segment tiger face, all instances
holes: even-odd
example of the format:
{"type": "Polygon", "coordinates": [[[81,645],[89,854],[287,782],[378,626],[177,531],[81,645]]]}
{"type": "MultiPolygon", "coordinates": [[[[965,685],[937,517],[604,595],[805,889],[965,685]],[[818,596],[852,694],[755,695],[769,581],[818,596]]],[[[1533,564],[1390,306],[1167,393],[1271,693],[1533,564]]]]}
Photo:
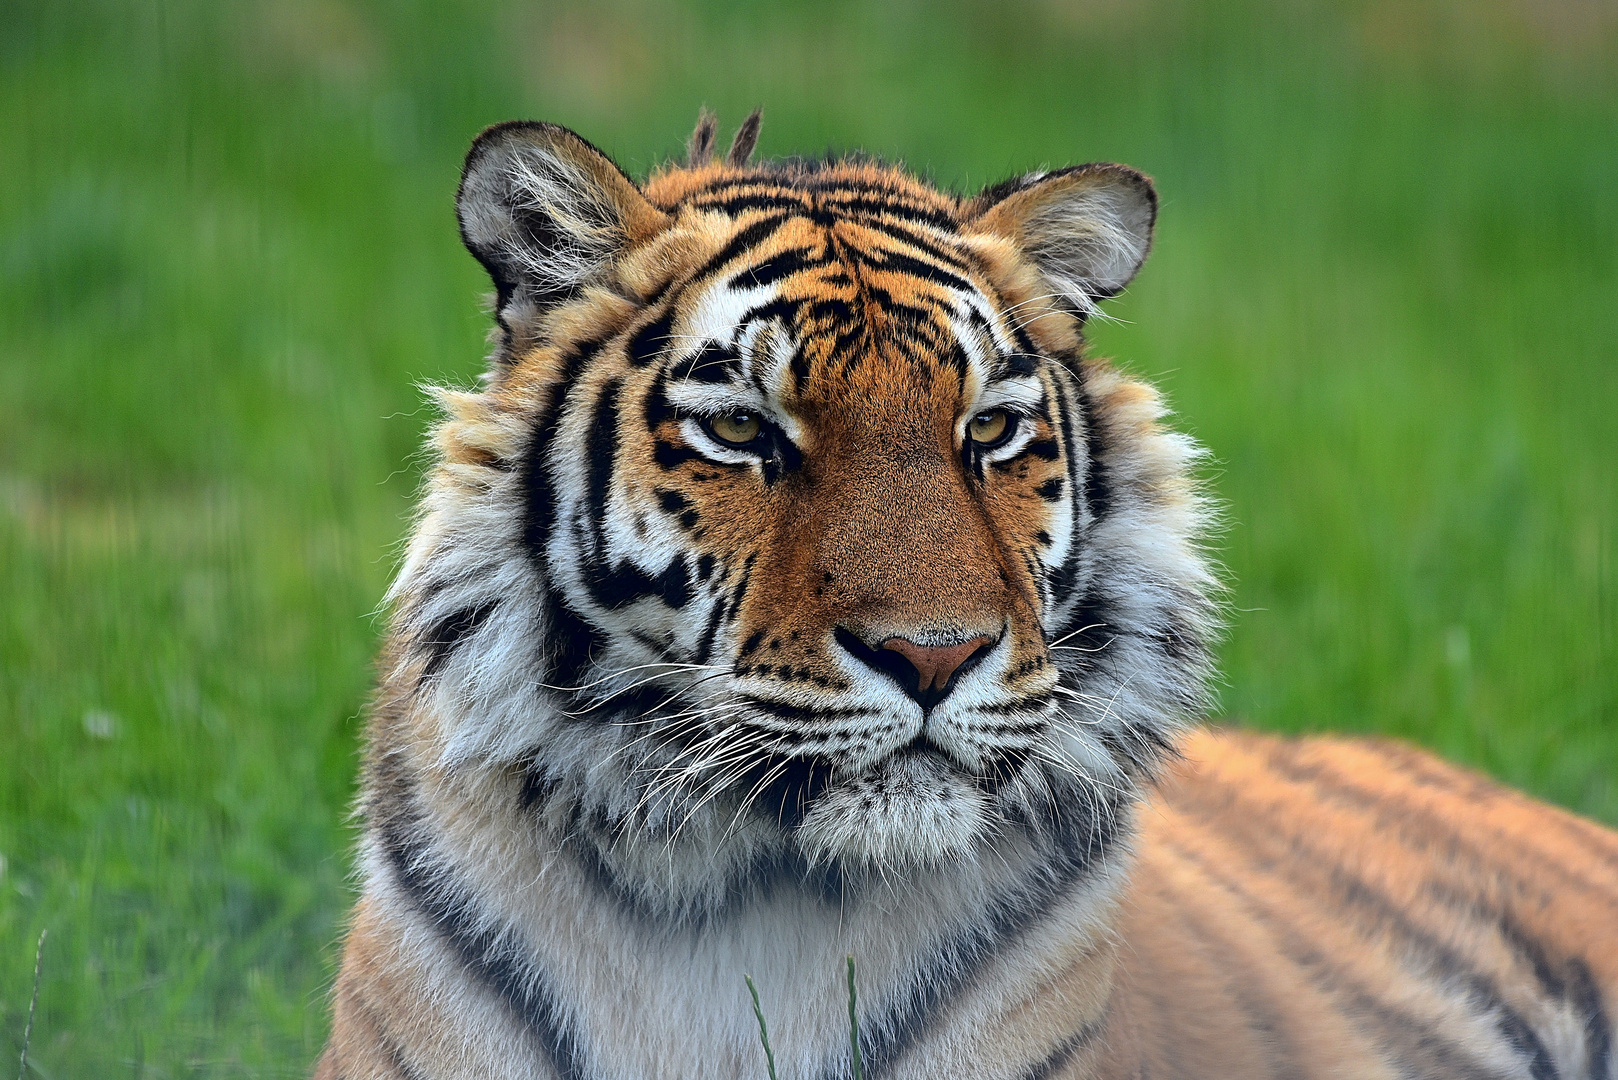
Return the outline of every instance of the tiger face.
{"type": "Polygon", "coordinates": [[[485,132],[470,152],[458,202],[464,240],[494,278],[501,341],[483,393],[451,395],[424,521],[395,590],[402,668],[409,669],[446,765],[481,759],[521,772],[526,799],[590,848],[605,872],[646,891],[735,887],[734,877],[784,859],[852,874],[980,857],[1015,833],[1022,843],[1092,843],[1134,777],[1153,764],[1176,722],[1201,706],[1212,581],[1192,542],[1204,512],[1183,477],[1194,447],[1159,428],[1151,391],[1081,357],[1082,320],[1133,276],[1149,247],[1156,197],[1143,175],[1110,164],[1028,175],[965,200],[936,191],[897,169],[860,160],[747,165],[756,123],[720,163],[700,126],[687,167],[666,169],[640,189],[584,140],[554,125],[511,124],[485,132]]]}

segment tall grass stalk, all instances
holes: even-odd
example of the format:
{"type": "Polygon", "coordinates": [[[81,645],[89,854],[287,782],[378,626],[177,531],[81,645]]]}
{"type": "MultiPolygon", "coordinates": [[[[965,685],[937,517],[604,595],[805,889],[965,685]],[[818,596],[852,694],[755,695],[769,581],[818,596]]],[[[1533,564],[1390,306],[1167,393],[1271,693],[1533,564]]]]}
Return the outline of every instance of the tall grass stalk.
{"type": "Polygon", "coordinates": [[[857,995],[855,977],[855,960],[851,953],[847,958],[848,1005],[850,1026],[851,1058],[851,1071],[853,1080],[864,1080],[857,1014],[857,995]]]}
{"type": "Polygon", "coordinates": [[[761,1008],[759,997],[755,984],[750,975],[743,975],[751,996],[753,1009],[758,1023],[761,1041],[766,1058],[770,1080],[777,1080],[775,1062],[768,1034],[765,1018],[761,1008]]]}
{"type": "Polygon", "coordinates": [[[28,1053],[38,1000],[42,963],[43,944],[48,933],[48,927],[42,929],[36,948],[36,958],[30,1003],[22,1041],[19,1066],[18,1080],[24,1080],[27,1070],[28,1053]]]}

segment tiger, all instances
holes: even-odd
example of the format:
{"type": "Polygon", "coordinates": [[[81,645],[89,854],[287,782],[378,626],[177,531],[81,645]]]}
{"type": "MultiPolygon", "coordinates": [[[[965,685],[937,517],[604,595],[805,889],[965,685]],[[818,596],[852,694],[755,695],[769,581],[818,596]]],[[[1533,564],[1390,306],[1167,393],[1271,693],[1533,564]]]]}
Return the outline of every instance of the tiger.
{"type": "Polygon", "coordinates": [[[950,194],[898,165],[856,153],[756,161],[757,112],[721,155],[706,111],[679,160],[638,182],[574,131],[548,123],[506,122],[476,137],[455,203],[462,240],[493,281],[493,354],[474,388],[439,390],[434,463],[391,591],[358,797],[358,890],[334,987],[319,1080],[794,1078],[1611,1078],[1618,974],[1618,834],[1393,741],[1320,737],[1293,740],[1203,725],[1227,603],[1209,539],[1218,522],[1198,444],[1172,429],[1160,395],[1085,345],[1087,322],[1128,285],[1151,249],[1158,207],[1152,180],[1116,163],[1029,172],[971,194],[950,194]]]}

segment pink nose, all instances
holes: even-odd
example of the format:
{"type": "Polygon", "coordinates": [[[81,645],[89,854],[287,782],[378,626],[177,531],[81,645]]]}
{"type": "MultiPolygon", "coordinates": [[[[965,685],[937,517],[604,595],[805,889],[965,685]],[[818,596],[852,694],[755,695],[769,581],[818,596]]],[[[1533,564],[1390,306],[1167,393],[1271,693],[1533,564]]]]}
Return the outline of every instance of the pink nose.
{"type": "Polygon", "coordinates": [[[924,646],[900,637],[889,638],[882,642],[880,648],[897,653],[913,667],[917,676],[917,691],[924,696],[941,695],[956,671],[981,648],[991,643],[991,637],[979,636],[968,641],[953,645],[938,647],[924,646]]]}

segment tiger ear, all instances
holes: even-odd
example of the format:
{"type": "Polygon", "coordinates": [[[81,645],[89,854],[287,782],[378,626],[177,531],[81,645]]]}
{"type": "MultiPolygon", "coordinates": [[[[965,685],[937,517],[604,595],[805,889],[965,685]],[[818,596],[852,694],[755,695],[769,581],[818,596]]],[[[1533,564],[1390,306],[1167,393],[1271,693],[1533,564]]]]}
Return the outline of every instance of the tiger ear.
{"type": "Polygon", "coordinates": [[[1087,164],[1050,173],[1032,173],[986,189],[965,209],[976,230],[1002,236],[1014,243],[1081,317],[1094,312],[1098,301],[1117,295],[1136,274],[1151,248],[1158,199],[1150,179],[1138,171],[1116,164],[1087,164]]]}
{"type": "Polygon", "coordinates": [[[524,325],[588,285],[610,283],[617,260],[629,247],[656,234],[669,220],[606,155],[568,129],[548,123],[510,122],[489,128],[476,138],[467,156],[457,197],[457,215],[464,244],[491,275],[497,294],[497,317],[508,334],[522,332],[524,325]]]}

